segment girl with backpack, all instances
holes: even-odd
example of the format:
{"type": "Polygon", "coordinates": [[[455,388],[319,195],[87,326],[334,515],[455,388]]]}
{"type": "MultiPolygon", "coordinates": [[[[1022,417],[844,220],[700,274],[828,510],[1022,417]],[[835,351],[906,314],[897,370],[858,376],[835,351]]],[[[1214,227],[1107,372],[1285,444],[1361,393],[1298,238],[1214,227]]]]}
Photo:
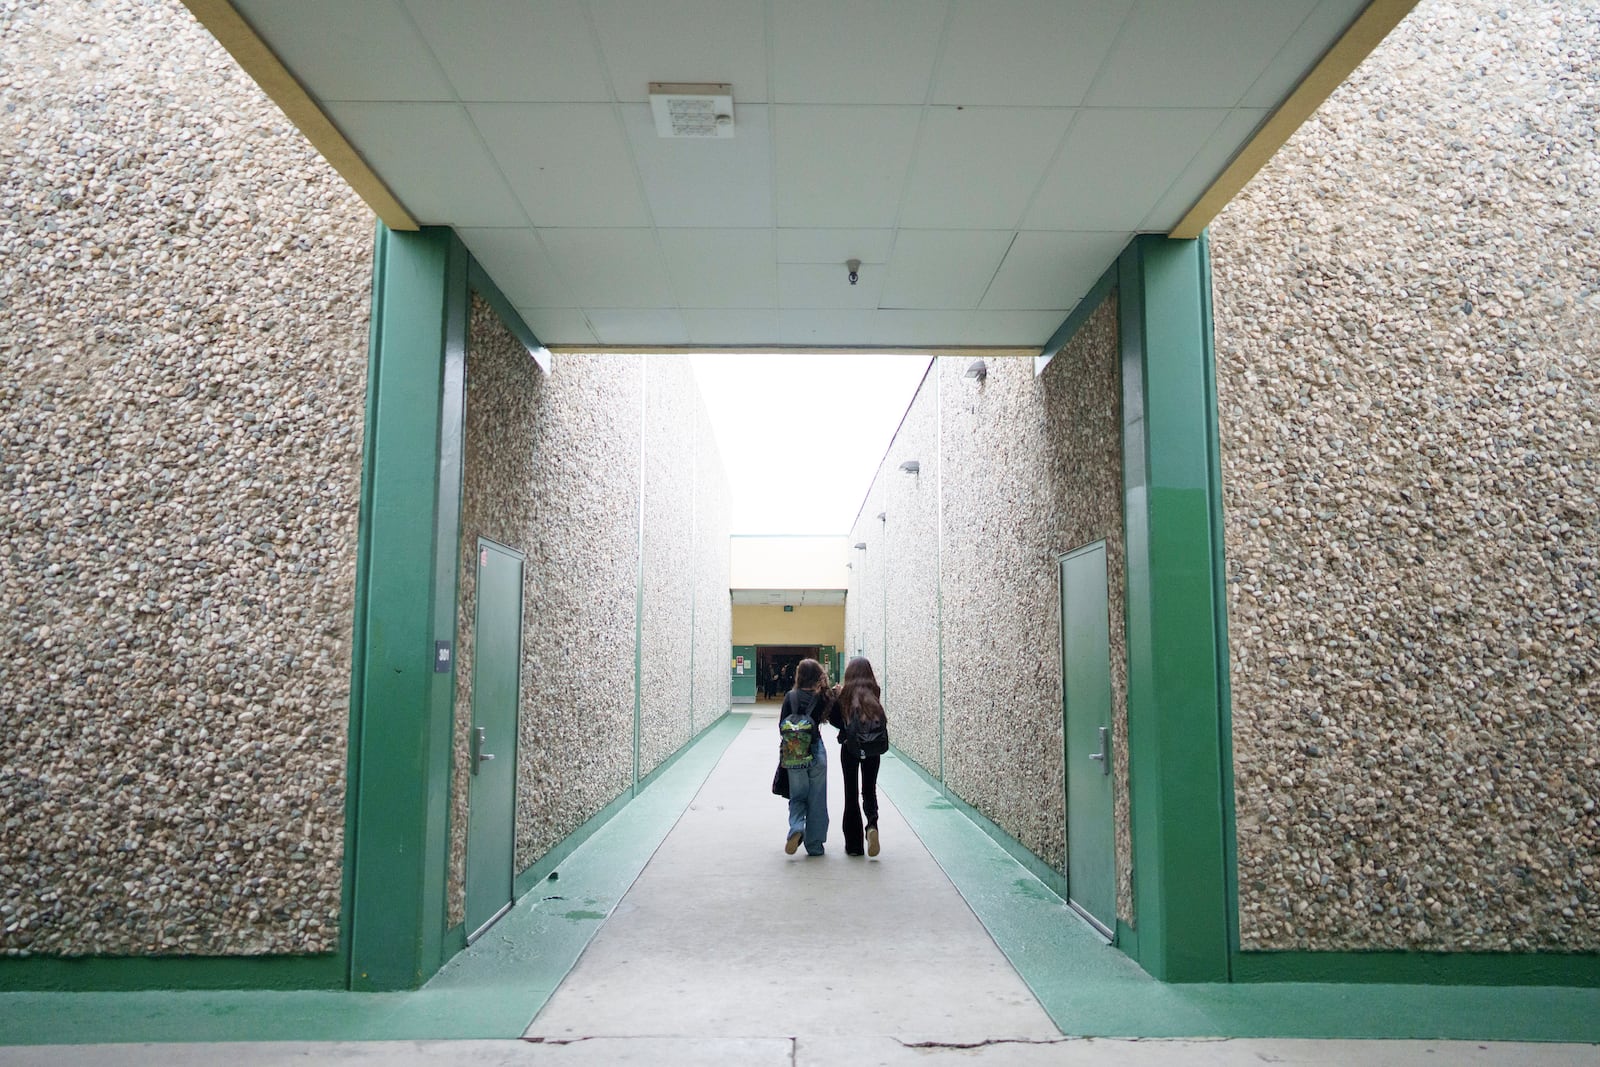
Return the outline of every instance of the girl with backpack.
{"type": "Polygon", "coordinates": [[[869,660],[856,656],[848,662],[829,720],[839,731],[839,746],[845,789],[845,807],[842,819],[847,856],[863,855],[863,807],[865,812],[865,855],[876,857],[879,852],[877,780],[881,755],[888,750],[887,718],[881,703],[881,692],[869,660]]]}
{"type": "Polygon", "coordinates": [[[795,854],[802,841],[809,856],[823,856],[828,827],[826,792],[827,778],[826,750],[820,732],[820,724],[827,720],[832,698],[826,673],[815,659],[802,659],[797,666],[794,687],[785,696],[779,720],[780,742],[780,764],[789,771],[789,831],[785,847],[786,854],[795,854]]]}

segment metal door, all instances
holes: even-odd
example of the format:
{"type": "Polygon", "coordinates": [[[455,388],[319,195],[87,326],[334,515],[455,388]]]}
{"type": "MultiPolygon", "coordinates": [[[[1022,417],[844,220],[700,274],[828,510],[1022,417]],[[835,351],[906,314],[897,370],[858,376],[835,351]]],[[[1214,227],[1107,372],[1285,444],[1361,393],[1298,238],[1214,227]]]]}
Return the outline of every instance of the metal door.
{"type": "Polygon", "coordinates": [[[732,703],[754,703],[757,698],[757,687],[756,646],[732,646],[731,667],[731,681],[730,694],[732,703]]]}
{"type": "Polygon", "coordinates": [[[509,907],[513,896],[513,869],[517,731],[521,650],[523,557],[514,550],[480,538],[478,549],[471,708],[465,923],[471,941],[509,907]]]}
{"type": "Polygon", "coordinates": [[[1115,848],[1112,787],[1110,650],[1105,542],[1096,542],[1066,555],[1060,560],[1067,829],[1067,878],[1069,903],[1107,936],[1112,937],[1115,925],[1115,848]]]}

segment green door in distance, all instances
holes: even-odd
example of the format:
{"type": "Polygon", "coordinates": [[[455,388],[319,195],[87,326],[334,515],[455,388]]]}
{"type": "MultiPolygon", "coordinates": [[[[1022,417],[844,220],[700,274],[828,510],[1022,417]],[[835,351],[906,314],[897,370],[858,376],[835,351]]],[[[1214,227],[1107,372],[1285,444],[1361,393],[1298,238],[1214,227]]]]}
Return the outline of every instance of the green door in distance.
{"type": "Polygon", "coordinates": [[[731,702],[735,704],[744,703],[754,703],[757,698],[757,689],[758,683],[756,661],[757,646],[731,646],[731,702]]]}
{"type": "Polygon", "coordinates": [[[512,902],[517,731],[521,650],[523,557],[516,551],[479,538],[473,646],[471,727],[469,733],[469,803],[467,844],[465,927],[470,942],[507,910],[512,902]]]}
{"type": "Polygon", "coordinates": [[[1060,560],[1067,831],[1067,882],[1069,903],[1107,937],[1115,936],[1115,848],[1112,787],[1110,653],[1105,542],[1096,542],[1066,555],[1060,560]]]}

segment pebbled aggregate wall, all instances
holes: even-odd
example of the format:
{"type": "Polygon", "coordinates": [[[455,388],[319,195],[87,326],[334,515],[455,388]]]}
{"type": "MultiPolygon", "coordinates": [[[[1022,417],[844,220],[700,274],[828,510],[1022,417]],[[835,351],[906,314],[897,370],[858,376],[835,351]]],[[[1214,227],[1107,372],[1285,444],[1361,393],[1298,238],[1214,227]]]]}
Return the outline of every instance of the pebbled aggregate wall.
{"type": "Polygon", "coordinates": [[[356,528],[366,372],[372,229],[371,214],[180,4],[115,0],[73,5],[10,1],[0,7],[0,718],[0,950],[9,955],[237,955],[332,952],[338,945],[356,528]]]}
{"type": "Polygon", "coordinates": [[[1600,204],[1600,20],[1587,2],[1423,2],[1218,219],[1212,230],[1230,629],[1241,946],[1248,949],[1495,951],[1600,949],[1600,546],[1595,517],[1600,487],[1600,204]]]}
{"type": "Polygon", "coordinates": [[[635,635],[642,635],[639,776],[646,775],[728,708],[728,489],[722,467],[710,442],[710,426],[687,360],[670,357],[555,354],[546,376],[486,303],[474,298],[468,342],[461,569],[458,620],[450,924],[463,922],[476,549],[481,535],[526,553],[521,707],[519,713],[516,869],[522,872],[629,788],[634,780],[635,635]],[[638,615],[641,485],[645,511],[643,617],[638,615]],[[691,707],[691,678],[700,688],[691,707]]]}
{"type": "Polygon", "coordinates": [[[883,657],[883,596],[888,604],[886,701],[894,744],[936,777],[940,772],[939,679],[943,670],[943,772],[947,786],[1059,872],[1066,868],[1058,555],[1094,541],[1107,540],[1110,595],[1118,915],[1133,922],[1127,798],[1125,637],[1121,626],[1123,577],[1120,378],[1116,299],[1105,299],[1066,349],[1037,377],[1031,359],[992,358],[983,382],[964,377],[971,357],[936,359],[878,471],[851,537],[868,543],[865,579],[853,568],[846,613],[847,641],[862,631],[869,657],[883,657]],[[901,462],[915,457],[922,467],[915,477],[898,470],[901,462]]]}
{"type": "Polygon", "coordinates": [[[643,595],[639,774],[642,778],[690,739],[692,732],[691,686],[695,576],[695,415],[700,397],[689,360],[682,357],[648,356],[647,373],[643,553],[643,595]]]}

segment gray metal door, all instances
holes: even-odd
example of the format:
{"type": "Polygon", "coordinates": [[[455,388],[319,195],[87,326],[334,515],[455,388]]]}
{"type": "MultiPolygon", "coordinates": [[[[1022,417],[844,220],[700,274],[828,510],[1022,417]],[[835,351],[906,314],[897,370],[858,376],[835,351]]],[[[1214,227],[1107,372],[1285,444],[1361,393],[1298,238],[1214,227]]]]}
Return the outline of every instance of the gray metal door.
{"type": "Polygon", "coordinates": [[[465,926],[471,941],[506,910],[512,901],[516,768],[516,746],[521,650],[523,558],[520,553],[489,541],[479,539],[473,649],[472,714],[469,739],[469,803],[467,847],[465,926]]]}
{"type": "Polygon", "coordinates": [[[1097,542],[1064,556],[1060,562],[1067,828],[1067,876],[1069,903],[1109,937],[1115,930],[1115,847],[1112,786],[1110,650],[1105,542],[1097,542]]]}

